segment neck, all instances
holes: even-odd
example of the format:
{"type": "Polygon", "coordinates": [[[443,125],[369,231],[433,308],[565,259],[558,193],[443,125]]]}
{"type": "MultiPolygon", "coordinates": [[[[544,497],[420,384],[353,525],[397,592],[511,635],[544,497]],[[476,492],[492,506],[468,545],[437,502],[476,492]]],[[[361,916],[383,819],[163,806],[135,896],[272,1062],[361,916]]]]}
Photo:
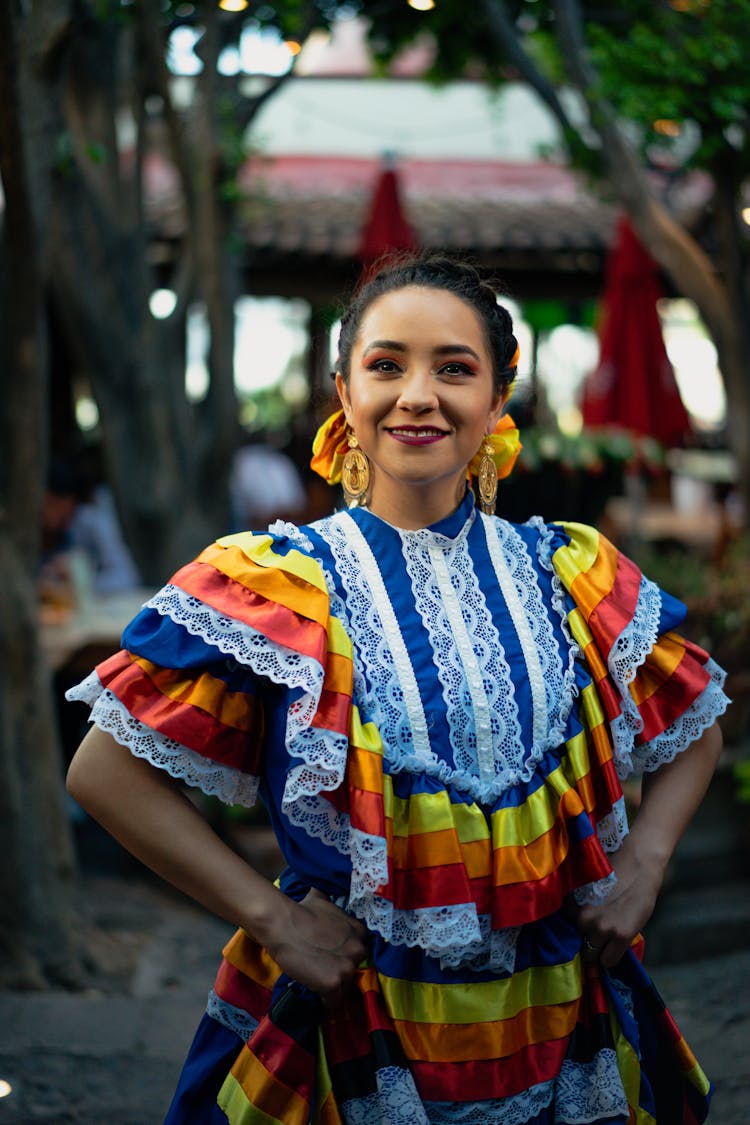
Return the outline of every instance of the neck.
{"type": "Polygon", "coordinates": [[[456,481],[438,482],[440,486],[408,485],[401,482],[373,482],[366,505],[369,511],[393,526],[406,530],[415,530],[430,526],[452,514],[462,502],[465,492],[465,476],[456,481]]]}

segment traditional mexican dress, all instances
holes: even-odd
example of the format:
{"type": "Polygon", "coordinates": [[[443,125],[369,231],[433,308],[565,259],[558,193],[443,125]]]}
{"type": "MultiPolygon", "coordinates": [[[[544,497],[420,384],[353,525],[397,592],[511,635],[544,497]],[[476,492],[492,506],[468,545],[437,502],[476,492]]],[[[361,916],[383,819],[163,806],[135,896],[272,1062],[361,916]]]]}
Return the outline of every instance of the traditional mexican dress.
{"type": "Polygon", "coordinates": [[[580,903],[602,901],[615,881],[609,859],[629,831],[621,783],[632,771],[653,770],[685,749],[726,708],[722,672],[704,652],[674,632],[685,612],[591,527],[532,520],[521,526],[478,513],[469,492],[457,512],[427,529],[399,531],[363,508],[341,512],[306,527],[275,524],[268,533],[235,535],[213,544],[154,596],[125,631],[122,649],[72,693],[93,705],[93,720],[134,753],[225,802],[251,805],[260,792],[287,864],[279,886],[298,900],[315,886],[364,922],[371,936],[369,955],[343,1008],[325,1013],[314,995],[288,978],[248,932],[239,931],[229,942],[169,1115],[169,1123],[405,1125],[562,1125],[703,1122],[711,1088],[640,964],[640,939],[614,971],[581,960],[581,935],[562,909],[568,895],[580,903]]]}

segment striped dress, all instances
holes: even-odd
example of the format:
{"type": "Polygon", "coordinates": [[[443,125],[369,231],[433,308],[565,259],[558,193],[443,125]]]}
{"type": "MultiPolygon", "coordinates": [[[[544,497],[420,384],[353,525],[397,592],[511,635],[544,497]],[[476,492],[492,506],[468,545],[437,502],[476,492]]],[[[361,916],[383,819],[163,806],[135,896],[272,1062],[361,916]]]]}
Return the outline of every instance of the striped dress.
{"type": "Polygon", "coordinates": [[[364,509],[347,510],[303,528],[277,523],[265,534],[241,534],[220,540],[172,577],[126,629],[121,650],[71,693],[93,705],[93,720],[135,754],[225,802],[249,805],[261,794],[287,864],[279,886],[297,900],[315,886],[365,922],[371,950],[342,1009],[323,1013],[315,996],[287,976],[250,934],[239,930],[227,945],[167,1121],[177,1123],[403,1125],[588,1125],[602,1123],[685,1125],[706,1119],[710,1085],[642,967],[640,938],[614,971],[581,960],[581,936],[562,909],[569,895],[581,903],[603,901],[615,881],[609,859],[629,830],[621,783],[632,771],[653,770],[685,749],[726,708],[722,672],[703,651],[676,633],[685,608],[653,584],[593,528],[532,520],[521,526],[477,513],[469,492],[456,513],[427,529],[400,531],[364,509]]]}

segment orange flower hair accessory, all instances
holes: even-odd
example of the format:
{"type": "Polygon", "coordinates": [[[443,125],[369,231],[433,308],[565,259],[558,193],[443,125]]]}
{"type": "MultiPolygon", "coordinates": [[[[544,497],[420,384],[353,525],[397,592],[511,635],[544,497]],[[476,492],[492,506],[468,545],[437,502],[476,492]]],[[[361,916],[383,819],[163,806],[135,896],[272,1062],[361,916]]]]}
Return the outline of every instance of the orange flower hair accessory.
{"type": "Polygon", "coordinates": [[[499,421],[493,433],[486,438],[468,466],[468,475],[470,479],[478,476],[480,463],[484,454],[484,448],[488,443],[491,447],[489,454],[496,467],[498,479],[503,479],[510,475],[514,467],[522,447],[518,430],[511,416],[505,414],[499,421]]]}
{"type": "Polygon", "coordinates": [[[313,453],[309,466],[330,485],[340,484],[343,460],[349,448],[347,425],[343,409],[339,409],[327,418],[317,431],[312,447],[313,453]]]}

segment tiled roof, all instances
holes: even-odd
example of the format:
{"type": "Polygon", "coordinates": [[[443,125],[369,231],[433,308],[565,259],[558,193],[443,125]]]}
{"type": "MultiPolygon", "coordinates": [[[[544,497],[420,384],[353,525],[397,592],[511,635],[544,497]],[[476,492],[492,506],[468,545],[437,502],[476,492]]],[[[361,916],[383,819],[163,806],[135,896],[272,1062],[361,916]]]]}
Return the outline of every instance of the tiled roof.
{"type": "MultiPolygon", "coordinates": [[[[587,193],[568,170],[553,164],[508,165],[487,161],[402,160],[397,167],[404,212],[423,245],[476,252],[512,251],[548,254],[553,251],[605,253],[611,239],[615,209],[587,193]]],[[[285,156],[247,163],[241,180],[247,200],[243,227],[248,243],[255,248],[284,253],[294,252],[338,258],[354,258],[379,171],[377,160],[330,157],[285,156]]]]}

